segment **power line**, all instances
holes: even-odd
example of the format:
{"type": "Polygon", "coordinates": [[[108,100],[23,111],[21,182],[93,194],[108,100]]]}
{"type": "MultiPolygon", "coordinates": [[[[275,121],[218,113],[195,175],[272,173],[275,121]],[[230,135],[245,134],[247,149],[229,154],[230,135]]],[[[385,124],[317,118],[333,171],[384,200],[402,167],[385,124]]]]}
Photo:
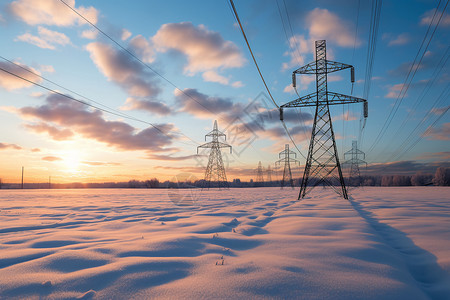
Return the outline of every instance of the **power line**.
{"type": "MultiPolygon", "coordinates": [[[[232,7],[232,11],[234,12],[234,15],[239,25],[244,38],[255,65],[257,69],[263,83],[273,103],[276,107],[276,108],[280,109],[280,107],[276,102],[273,97],[268,87],[260,69],[257,62],[250,45],[240,20],[235,6],[233,0],[229,0],[232,7]]],[[[281,120],[282,123],[284,128],[290,139],[299,153],[306,159],[306,158],[299,149],[293,139],[285,123],[281,120]]]]}
{"type": "Polygon", "coordinates": [[[424,44],[428,36],[429,31],[435,19],[439,7],[442,0],[440,0],[433,16],[431,20],[426,33],[424,37],[414,60],[410,67],[410,68],[403,84],[401,90],[398,95],[394,105],[391,109],[389,114],[382,127],[382,128],[369,150],[369,152],[372,151],[379,142],[386,132],[388,127],[392,121],[400,105],[404,98],[415,75],[430,44],[437,29],[444,14],[449,1],[447,0],[445,7],[444,7],[431,35],[429,38],[425,48],[421,51],[424,44]],[[416,61],[420,53],[422,52],[418,64],[416,61]]]}
{"type": "Polygon", "coordinates": [[[143,61],[129,50],[124,47],[109,35],[85,17],[74,8],[67,4],[64,0],[59,0],[73,12],[93,27],[99,32],[128,54],[144,66],[149,69],[158,76],[160,77],[168,83],[187,97],[194,101],[204,109],[221,119],[220,114],[215,113],[205,106],[192,96],[181,89],[177,86],[171,81],[153,68],[148,64],[143,61]]]}
{"type": "MultiPolygon", "coordinates": [[[[75,98],[69,95],[67,95],[47,87],[31,80],[25,78],[21,76],[9,71],[4,69],[5,68],[0,67],[0,70],[11,75],[30,83],[48,91],[71,100],[79,103],[96,109],[116,116],[129,119],[134,121],[138,121],[146,124],[151,126],[167,137],[172,138],[171,136],[166,133],[161,129],[157,126],[149,122],[141,120],[119,113],[114,112],[114,111],[103,108],[86,102],[75,98]]],[[[178,142],[190,145],[181,141],[178,142]]]]}
{"type": "MultiPolygon", "coordinates": [[[[154,125],[148,122],[134,117],[117,110],[92,99],[65,87],[49,79],[44,77],[39,74],[12,61],[0,55],[0,58],[34,75],[54,85],[80,97],[90,102],[96,103],[96,104],[105,108],[105,112],[109,113],[113,111],[117,117],[118,116],[131,120],[143,123],[155,127],[154,125]]],[[[190,140],[196,144],[200,144],[194,140],[180,131],[178,133],[190,140]]],[[[81,101],[83,104],[87,104],[88,102],[81,101]]]]}

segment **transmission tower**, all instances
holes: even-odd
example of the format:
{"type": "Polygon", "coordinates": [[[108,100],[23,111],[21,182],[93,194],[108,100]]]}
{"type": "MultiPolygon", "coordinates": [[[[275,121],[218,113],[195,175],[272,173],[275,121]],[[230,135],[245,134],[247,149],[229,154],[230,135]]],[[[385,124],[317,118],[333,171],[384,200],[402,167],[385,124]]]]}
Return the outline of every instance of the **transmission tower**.
{"type": "Polygon", "coordinates": [[[285,104],[280,107],[280,119],[283,120],[283,108],[315,106],[316,107],[314,120],[308,154],[298,199],[302,198],[311,190],[316,186],[320,184],[326,184],[330,186],[339,194],[347,200],[348,196],[339,161],[333,128],[329,109],[329,105],[345,104],[362,102],[364,105],[364,118],[366,118],[368,113],[367,101],[363,99],[328,91],[327,88],[327,74],[349,68],[351,69],[351,82],[354,83],[354,66],[328,60],[326,59],[326,40],[317,40],[315,44],[316,60],[294,71],[292,75],[293,87],[296,87],[296,74],[316,74],[316,92],[310,94],[299,98],[285,104]]]}
{"type": "Polygon", "coordinates": [[[357,148],[357,141],[352,141],[352,149],[344,153],[344,159],[348,156],[352,157],[343,163],[344,164],[348,164],[350,165],[350,169],[349,180],[348,182],[350,186],[359,186],[361,182],[361,179],[359,165],[362,164],[366,164],[367,167],[367,162],[366,162],[358,157],[362,156],[363,159],[365,159],[365,153],[357,148]]]}
{"type": "Polygon", "coordinates": [[[272,174],[273,170],[272,172],[271,168],[269,164],[266,170],[267,176],[267,182],[271,183],[272,181],[272,174]]]}
{"type": "Polygon", "coordinates": [[[289,144],[285,144],[285,150],[279,153],[279,156],[280,160],[278,160],[275,164],[281,165],[281,163],[284,163],[284,167],[283,176],[281,183],[281,188],[283,188],[287,182],[288,182],[291,187],[294,188],[294,181],[293,181],[291,169],[290,164],[291,162],[295,163],[299,163],[299,161],[295,159],[296,158],[296,154],[293,150],[289,150],[289,144]],[[292,158],[291,155],[294,155],[294,158],[292,158]]]}
{"type": "Polygon", "coordinates": [[[205,183],[204,187],[210,188],[212,182],[215,187],[222,188],[227,188],[229,187],[222,158],[221,148],[230,148],[230,154],[232,150],[231,146],[223,142],[219,142],[219,137],[223,137],[226,141],[226,135],[218,130],[217,122],[215,119],[213,130],[205,135],[205,142],[208,137],[212,138],[211,142],[209,142],[197,147],[197,155],[199,148],[211,148],[207,167],[205,173],[205,183]]]}
{"type": "Polygon", "coordinates": [[[256,172],[256,185],[261,186],[265,185],[264,184],[264,180],[263,171],[264,173],[261,163],[261,161],[259,161],[258,166],[256,172]]]}

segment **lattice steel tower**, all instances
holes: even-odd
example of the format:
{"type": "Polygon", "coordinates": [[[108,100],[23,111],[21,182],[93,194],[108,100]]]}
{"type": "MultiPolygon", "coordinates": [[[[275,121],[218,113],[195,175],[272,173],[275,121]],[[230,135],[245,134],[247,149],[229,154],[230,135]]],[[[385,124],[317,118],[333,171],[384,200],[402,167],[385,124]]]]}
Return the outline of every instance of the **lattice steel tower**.
{"type": "Polygon", "coordinates": [[[299,163],[299,162],[296,158],[296,154],[293,150],[289,150],[289,144],[285,144],[285,150],[279,153],[279,156],[280,160],[278,160],[275,164],[281,165],[282,161],[284,163],[284,167],[283,176],[281,183],[281,187],[282,189],[285,185],[287,181],[291,187],[294,188],[294,184],[290,165],[291,162],[295,163],[299,163]],[[291,155],[294,155],[294,158],[291,157],[291,155]]]}
{"type": "Polygon", "coordinates": [[[348,184],[351,186],[359,186],[361,182],[361,179],[359,165],[364,164],[367,166],[367,162],[366,162],[358,157],[362,156],[363,159],[365,159],[365,153],[357,148],[357,141],[352,141],[352,149],[344,153],[344,157],[345,159],[347,155],[352,157],[343,163],[344,164],[349,164],[350,166],[350,170],[348,184]]]}
{"type": "Polygon", "coordinates": [[[232,147],[225,143],[219,141],[219,137],[223,137],[226,141],[226,135],[218,130],[217,121],[214,121],[214,126],[212,131],[205,135],[205,141],[209,136],[212,140],[212,141],[197,147],[197,155],[199,148],[211,148],[207,167],[205,173],[205,187],[210,188],[213,182],[213,187],[224,188],[228,188],[229,186],[226,176],[225,169],[223,163],[222,157],[221,148],[230,148],[230,154],[232,151],[232,147]]]}
{"type": "Polygon", "coordinates": [[[267,182],[271,183],[270,182],[272,181],[272,172],[273,172],[269,164],[266,171],[267,175],[267,182]]]}
{"type": "Polygon", "coordinates": [[[280,107],[280,119],[283,120],[283,108],[314,106],[316,107],[314,120],[308,154],[298,199],[302,198],[311,190],[316,186],[322,183],[330,186],[339,194],[346,199],[348,199],[345,183],[343,178],[336,145],[329,108],[330,105],[356,103],[361,102],[364,104],[364,117],[367,117],[368,109],[366,100],[333,92],[327,91],[327,74],[349,68],[351,69],[351,81],[354,82],[354,66],[332,61],[326,59],[326,40],[320,40],[315,42],[316,60],[294,71],[292,75],[293,82],[293,86],[296,87],[296,74],[316,74],[316,92],[304,96],[285,104],[280,107]]]}
{"type": "Polygon", "coordinates": [[[256,172],[256,183],[259,185],[264,185],[264,180],[263,171],[264,173],[261,163],[261,161],[259,161],[258,166],[256,172]]]}

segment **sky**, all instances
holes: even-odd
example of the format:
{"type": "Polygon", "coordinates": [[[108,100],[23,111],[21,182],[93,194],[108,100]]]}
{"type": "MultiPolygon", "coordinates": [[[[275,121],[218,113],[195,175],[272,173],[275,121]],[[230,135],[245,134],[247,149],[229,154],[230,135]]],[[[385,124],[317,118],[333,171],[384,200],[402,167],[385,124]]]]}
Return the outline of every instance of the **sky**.
{"type": "MultiPolygon", "coordinates": [[[[266,169],[270,166],[278,177],[282,166],[274,164],[287,143],[294,150],[300,163],[292,167],[295,178],[303,172],[314,116],[314,108],[285,109],[284,118],[298,150],[288,138],[279,119],[279,114],[260,78],[228,1],[96,1],[64,0],[72,10],[59,0],[3,0],[0,7],[0,69],[0,100],[0,177],[3,182],[19,182],[23,165],[27,182],[46,182],[51,175],[52,182],[113,182],[156,178],[169,181],[182,172],[202,179],[208,159],[208,151],[197,151],[216,120],[233,149],[231,154],[224,148],[223,159],[229,180],[255,178],[258,161],[266,169]],[[73,10],[85,17],[92,25],[80,18],[73,10]]],[[[371,24],[372,1],[301,1],[285,0],[269,1],[235,0],[236,8],[260,69],[277,104],[281,105],[299,98],[292,86],[292,71],[314,60],[314,40],[327,40],[327,59],[353,65],[355,69],[355,82],[352,88],[349,69],[328,75],[328,90],[362,98],[368,89],[369,117],[363,122],[361,104],[330,106],[339,158],[343,162],[354,141],[358,141],[358,148],[364,152],[369,174],[413,174],[419,171],[433,173],[437,167],[447,165],[450,159],[449,66],[450,14],[445,1],[382,1],[371,74],[367,58],[371,24]]],[[[297,75],[297,93],[302,96],[315,92],[315,76],[297,75]]]]}

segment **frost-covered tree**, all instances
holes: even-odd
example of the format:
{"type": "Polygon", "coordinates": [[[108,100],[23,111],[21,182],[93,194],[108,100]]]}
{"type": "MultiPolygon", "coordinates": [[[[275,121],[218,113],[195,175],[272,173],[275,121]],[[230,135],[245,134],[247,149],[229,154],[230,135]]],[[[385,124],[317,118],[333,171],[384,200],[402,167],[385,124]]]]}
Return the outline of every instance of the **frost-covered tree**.
{"type": "Polygon", "coordinates": [[[411,181],[409,176],[395,175],[394,177],[393,175],[392,184],[394,186],[409,186],[411,185],[411,181]]]}
{"type": "Polygon", "coordinates": [[[381,180],[381,186],[392,186],[393,184],[393,176],[388,175],[384,175],[381,180]]]}
{"type": "Polygon", "coordinates": [[[423,172],[419,172],[417,173],[411,177],[411,184],[415,186],[423,186],[430,183],[432,181],[433,175],[427,174],[421,173],[423,172]]]}
{"type": "Polygon", "coordinates": [[[436,171],[435,175],[433,179],[433,183],[436,185],[443,186],[450,186],[450,168],[440,167],[436,170],[436,171]]]}

